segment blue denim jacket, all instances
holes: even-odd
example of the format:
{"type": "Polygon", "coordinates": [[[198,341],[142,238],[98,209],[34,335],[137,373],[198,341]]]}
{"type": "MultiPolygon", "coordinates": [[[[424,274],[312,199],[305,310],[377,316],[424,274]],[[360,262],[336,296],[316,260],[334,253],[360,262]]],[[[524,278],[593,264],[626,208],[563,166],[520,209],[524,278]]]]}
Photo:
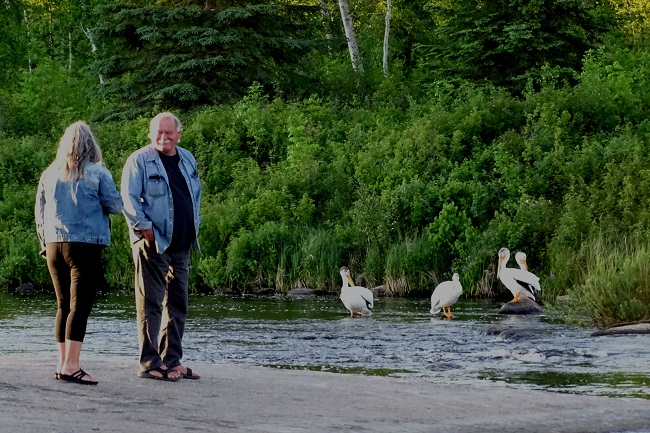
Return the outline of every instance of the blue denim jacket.
{"type": "Polygon", "coordinates": [[[85,167],[82,179],[78,181],[61,181],[58,169],[52,166],[48,167],[41,176],[37,191],[35,207],[35,216],[37,231],[43,253],[46,243],[55,242],[79,242],[104,245],[109,246],[111,239],[109,214],[119,214],[122,210],[122,200],[109,171],[106,167],[89,162],[85,167]]]}
{"type": "MultiPolygon", "coordinates": [[[[149,145],[136,151],[127,159],[122,173],[121,186],[124,208],[123,212],[130,230],[130,240],[132,244],[143,238],[140,231],[146,229],[153,229],[157,252],[162,255],[171,244],[174,218],[172,194],[167,174],[158,152],[153,145],[149,145]]],[[[188,150],[175,146],[180,158],[179,167],[187,183],[192,201],[195,232],[198,235],[201,218],[199,214],[200,209],[201,187],[195,159],[188,150]]],[[[193,246],[199,250],[198,241],[195,239],[193,246]]]]}

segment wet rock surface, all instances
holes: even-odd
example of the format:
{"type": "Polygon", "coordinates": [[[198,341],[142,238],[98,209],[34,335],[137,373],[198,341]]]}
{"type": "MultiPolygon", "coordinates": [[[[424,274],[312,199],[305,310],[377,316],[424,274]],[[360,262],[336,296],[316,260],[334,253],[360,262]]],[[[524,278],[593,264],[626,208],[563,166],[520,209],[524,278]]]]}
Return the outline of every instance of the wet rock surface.
{"type": "Polygon", "coordinates": [[[650,334],[650,323],[641,323],[639,324],[635,324],[619,326],[601,330],[596,331],[591,334],[593,336],[626,335],[641,334],[650,334]]]}
{"type": "Polygon", "coordinates": [[[287,296],[294,297],[312,296],[316,296],[317,294],[315,290],[307,288],[296,288],[292,289],[287,292],[287,296]]]}
{"type": "Polygon", "coordinates": [[[23,284],[9,291],[19,296],[32,296],[36,295],[38,291],[36,290],[34,286],[31,282],[28,282],[23,284]]]}
{"type": "Polygon", "coordinates": [[[505,340],[509,340],[513,341],[527,339],[534,339],[549,335],[549,332],[545,330],[533,328],[511,328],[500,325],[489,325],[484,329],[485,335],[493,335],[505,340]]]}

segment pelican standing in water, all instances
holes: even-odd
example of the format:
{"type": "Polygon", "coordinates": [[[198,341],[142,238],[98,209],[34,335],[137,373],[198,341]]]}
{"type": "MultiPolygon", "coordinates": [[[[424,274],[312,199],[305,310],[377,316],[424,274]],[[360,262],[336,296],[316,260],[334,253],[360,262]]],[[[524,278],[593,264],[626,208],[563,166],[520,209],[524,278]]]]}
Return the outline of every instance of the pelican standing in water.
{"type": "Polygon", "coordinates": [[[506,248],[501,248],[498,254],[499,260],[497,276],[506,287],[510,290],[514,297],[511,302],[518,302],[520,297],[528,298],[534,301],[535,299],[533,292],[541,290],[538,277],[527,270],[526,257],[524,253],[517,253],[516,258],[521,269],[511,268],[506,267],[510,257],[510,251],[506,248]]]}
{"type": "Polygon", "coordinates": [[[454,316],[449,308],[457,302],[462,292],[462,286],[459,280],[459,274],[454,273],[451,281],[446,281],[439,284],[435,289],[431,297],[431,307],[430,314],[437,314],[442,309],[445,316],[450,319],[454,316]]]}
{"type": "Polygon", "coordinates": [[[373,308],[373,294],[369,289],[360,286],[356,286],[350,275],[350,270],[345,266],[340,268],[340,274],[343,280],[340,298],[346,308],[350,311],[351,317],[353,317],[355,312],[360,314],[362,317],[366,315],[371,315],[370,309],[373,308]]]}

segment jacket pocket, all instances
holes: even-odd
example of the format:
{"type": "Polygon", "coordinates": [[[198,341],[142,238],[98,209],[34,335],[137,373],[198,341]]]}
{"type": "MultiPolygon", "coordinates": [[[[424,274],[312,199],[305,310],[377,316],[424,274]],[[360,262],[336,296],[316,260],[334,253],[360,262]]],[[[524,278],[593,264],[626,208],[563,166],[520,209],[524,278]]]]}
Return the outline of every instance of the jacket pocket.
{"type": "Polygon", "coordinates": [[[147,186],[147,195],[154,197],[159,197],[164,195],[166,190],[166,186],[164,178],[160,174],[149,175],[147,186]]]}

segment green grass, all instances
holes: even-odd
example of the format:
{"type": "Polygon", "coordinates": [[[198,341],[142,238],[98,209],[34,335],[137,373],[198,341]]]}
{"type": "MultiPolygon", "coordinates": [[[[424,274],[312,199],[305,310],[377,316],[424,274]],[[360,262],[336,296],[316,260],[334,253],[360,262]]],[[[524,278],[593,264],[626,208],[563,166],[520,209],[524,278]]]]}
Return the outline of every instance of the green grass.
{"type": "Polygon", "coordinates": [[[572,311],[588,315],[597,326],[607,327],[624,323],[632,323],[650,320],[650,239],[645,235],[639,234],[622,236],[606,235],[601,233],[586,241],[577,255],[572,259],[581,271],[573,288],[569,291],[572,311]]]}

